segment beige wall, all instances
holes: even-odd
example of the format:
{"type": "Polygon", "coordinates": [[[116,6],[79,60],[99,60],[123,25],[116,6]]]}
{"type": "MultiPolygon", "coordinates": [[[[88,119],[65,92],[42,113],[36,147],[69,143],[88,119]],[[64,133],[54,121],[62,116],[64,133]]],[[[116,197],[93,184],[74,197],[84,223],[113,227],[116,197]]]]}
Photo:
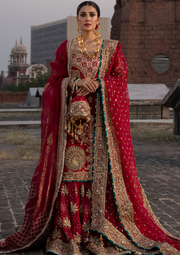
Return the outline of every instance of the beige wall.
{"type": "MultiPolygon", "coordinates": [[[[67,19],[67,39],[70,40],[78,36],[77,29],[77,24],[76,17],[72,16],[68,16],[67,19]]],[[[101,31],[100,33],[102,38],[105,39],[109,39],[110,37],[110,18],[101,18],[100,27],[101,31]]]]}

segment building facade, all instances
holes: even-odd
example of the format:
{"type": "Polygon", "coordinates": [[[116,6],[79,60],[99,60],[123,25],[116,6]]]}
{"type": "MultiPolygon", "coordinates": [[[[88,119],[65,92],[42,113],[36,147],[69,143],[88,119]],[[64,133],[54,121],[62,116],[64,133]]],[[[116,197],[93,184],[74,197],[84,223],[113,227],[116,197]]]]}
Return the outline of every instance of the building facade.
{"type": "Polygon", "coordinates": [[[26,47],[22,42],[22,36],[18,45],[17,43],[17,39],[15,46],[12,48],[10,56],[10,63],[8,66],[8,78],[12,78],[14,83],[18,84],[19,83],[24,83],[28,80],[28,76],[26,75],[26,71],[29,66],[29,64],[27,64],[27,52],[26,47]]]}
{"type": "Polygon", "coordinates": [[[48,58],[49,59],[54,60],[55,56],[56,49],[59,47],[60,43],[66,40],[67,38],[67,21],[66,19],[46,24],[37,26],[31,26],[31,59],[30,61],[31,65],[36,64],[42,64],[46,66],[46,62],[48,58]]]}
{"type": "Polygon", "coordinates": [[[180,0],[146,0],[142,1],[136,0],[116,0],[115,12],[112,21],[111,39],[119,39],[128,64],[129,72],[128,83],[139,84],[151,84],[160,83],[165,84],[170,87],[173,86],[176,80],[180,78],[180,0]]]}
{"type": "MultiPolygon", "coordinates": [[[[31,61],[30,59],[31,64],[42,64],[46,66],[48,66],[50,61],[54,61],[56,51],[60,44],[67,39],[70,40],[78,35],[77,30],[77,24],[76,17],[70,16],[65,19],[36,26],[31,26],[31,61]]],[[[101,36],[104,38],[110,38],[110,18],[102,18],[101,21],[101,36]]]]}

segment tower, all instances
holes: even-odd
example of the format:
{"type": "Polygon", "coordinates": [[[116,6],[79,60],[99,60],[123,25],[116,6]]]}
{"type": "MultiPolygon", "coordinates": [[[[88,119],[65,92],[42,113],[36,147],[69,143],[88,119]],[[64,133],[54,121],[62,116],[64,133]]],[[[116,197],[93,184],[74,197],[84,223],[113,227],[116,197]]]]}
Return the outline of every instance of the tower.
{"type": "Polygon", "coordinates": [[[134,0],[116,0],[115,13],[112,19],[112,29],[111,38],[116,40],[118,35],[128,64],[129,72],[128,83],[136,83],[134,84],[143,83],[163,83],[168,86],[172,86],[180,76],[180,14],[180,0],[142,0],[144,1],[134,0]],[[118,18],[120,24],[119,35],[115,30],[118,24],[114,24],[118,18]]]}
{"type": "Polygon", "coordinates": [[[26,79],[26,71],[29,66],[27,63],[27,52],[26,48],[23,44],[22,41],[22,37],[21,37],[19,46],[17,43],[17,39],[15,46],[12,48],[10,56],[10,65],[8,65],[8,69],[9,69],[8,73],[8,77],[10,77],[14,79],[14,81],[18,79],[17,78],[21,80],[18,82],[24,82],[26,79]]]}

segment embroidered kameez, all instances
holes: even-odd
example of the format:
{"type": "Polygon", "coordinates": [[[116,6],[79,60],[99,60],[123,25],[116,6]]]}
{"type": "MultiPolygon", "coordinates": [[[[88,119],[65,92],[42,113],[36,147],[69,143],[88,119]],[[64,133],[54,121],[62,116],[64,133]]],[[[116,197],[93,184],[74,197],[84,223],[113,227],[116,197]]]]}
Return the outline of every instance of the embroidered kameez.
{"type": "Polygon", "coordinates": [[[15,251],[34,246],[47,240],[46,250],[59,255],[64,254],[156,254],[171,255],[180,254],[180,240],[170,235],[160,224],[152,211],[139,180],[137,173],[130,132],[129,111],[129,99],[127,87],[127,67],[119,41],[105,40],[101,47],[101,52],[95,58],[91,58],[74,48],[75,40],[70,42],[66,41],[57,49],[55,62],[51,64],[52,72],[43,93],[42,130],[41,156],[32,180],[31,189],[28,202],[26,206],[25,216],[22,231],[8,237],[4,242],[0,242],[0,253],[15,251]],[[96,93],[86,96],[91,108],[91,119],[84,129],[84,133],[78,142],[69,134],[65,132],[65,120],[67,109],[67,98],[73,82],[77,78],[83,78],[87,77],[98,78],[100,82],[100,87],[96,93]]]}

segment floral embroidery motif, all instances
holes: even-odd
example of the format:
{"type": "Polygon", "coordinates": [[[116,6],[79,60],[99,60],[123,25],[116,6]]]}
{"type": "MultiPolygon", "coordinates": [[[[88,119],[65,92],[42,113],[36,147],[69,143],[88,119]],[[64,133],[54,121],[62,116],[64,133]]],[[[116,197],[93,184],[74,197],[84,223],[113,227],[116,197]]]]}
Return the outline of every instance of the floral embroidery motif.
{"type": "Polygon", "coordinates": [[[72,139],[69,141],[73,140],[73,144],[67,146],[65,157],[65,169],[63,173],[63,181],[91,181],[92,179],[92,157],[93,149],[94,129],[94,117],[91,115],[89,123],[87,123],[84,127],[84,135],[79,136],[82,141],[83,139],[83,144],[82,149],[77,142],[72,139]]]}
{"type": "Polygon", "coordinates": [[[84,185],[82,185],[81,188],[81,196],[83,197],[85,193],[84,185]]]}
{"type": "Polygon", "coordinates": [[[63,219],[63,226],[67,228],[70,228],[71,227],[71,223],[69,219],[67,218],[69,217],[67,217],[63,219]]]}
{"type": "Polygon", "coordinates": [[[83,224],[82,227],[82,228],[84,232],[88,232],[89,230],[89,226],[90,226],[89,222],[87,222],[83,224]]]}
{"type": "Polygon", "coordinates": [[[92,97],[88,97],[88,102],[91,103],[92,103],[92,97]]]}
{"type": "Polygon", "coordinates": [[[72,147],[67,148],[65,158],[65,166],[71,171],[80,170],[84,165],[86,161],[86,156],[84,150],[79,147],[75,146],[70,146],[72,147]]]}
{"type": "Polygon", "coordinates": [[[82,240],[82,238],[80,234],[78,233],[72,237],[74,237],[74,239],[75,243],[80,244],[82,240]]]}
{"type": "Polygon", "coordinates": [[[71,205],[70,203],[71,207],[71,211],[74,213],[76,213],[78,211],[78,207],[75,203],[74,205],[71,201],[71,205]]]}
{"type": "Polygon", "coordinates": [[[90,200],[91,198],[91,191],[88,189],[87,193],[86,191],[86,195],[90,200]]]}
{"type": "Polygon", "coordinates": [[[50,82],[46,83],[43,89],[43,92],[46,90],[50,83],[48,83],[50,82]]]}
{"type": "Polygon", "coordinates": [[[68,187],[65,185],[61,187],[61,191],[64,195],[68,196],[68,187]]]}
{"type": "Polygon", "coordinates": [[[74,39],[73,41],[72,39],[71,47],[70,52],[71,50],[70,59],[70,64],[71,76],[75,76],[80,77],[79,73],[76,74],[76,71],[80,70],[84,76],[85,77],[94,78],[97,73],[98,68],[100,61],[100,53],[94,58],[93,59],[83,55],[80,50],[73,49],[76,43],[76,39],[74,39]],[[76,68],[75,71],[72,67],[76,68]]]}
{"type": "Polygon", "coordinates": [[[56,229],[55,229],[52,234],[52,238],[56,239],[61,238],[61,233],[56,229]]]}
{"type": "Polygon", "coordinates": [[[92,236],[91,235],[90,240],[91,242],[95,244],[100,245],[101,243],[101,242],[100,238],[99,238],[95,236],[94,237],[92,236]]]}
{"type": "Polygon", "coordinates": [[[80,78],[81,76],[80,75],[80,71],[79,70],[75,70],[73,69],[71,73],[72,78],[73,77],[77,77],[80,78]]]}

